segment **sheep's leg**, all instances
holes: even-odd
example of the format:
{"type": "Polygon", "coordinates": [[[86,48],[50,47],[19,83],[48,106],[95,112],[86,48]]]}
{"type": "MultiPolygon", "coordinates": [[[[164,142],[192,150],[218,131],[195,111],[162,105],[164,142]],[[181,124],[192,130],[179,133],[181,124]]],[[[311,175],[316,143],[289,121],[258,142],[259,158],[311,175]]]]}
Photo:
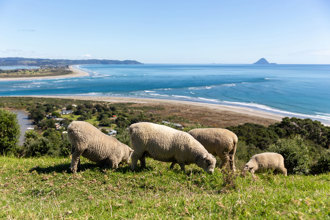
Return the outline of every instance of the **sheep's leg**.
{"type": "Polygon", "coordinates": [[[173,169],[176,163],[177,162],[172,162],[170,168],[171,169],[173,169]]]}
{"type": "Polygon", "coordinates": [[[255,169],[251,169],[250,171],[254,180],[256,180],[255,169]]]}
{"type": "Polygon", "coordinates": [[[71,167],[70,168],[73,173],[76,173],[77,172],[77,168],[78,164],[80,161],[80,157],[82,153],[82,152],[75,150],[72,155],[71,167]]]}
{"type": "Polygon", "coordinates": [[[183,163],[179,163],[180,166],[182,171],[184,172],[185,170],[185,164],[183,163]]]}
{"type": "Polygon", "coordinates": [[[118,168],[118,164],[115,160],[114,162],[113,160],[112,169],[117,169],[118,168]]]}
{"type": "Polygon", "coordinates": [[[132,155],[132,159],[131,168],[133,170],[135,170],[137,166],[137,161],[139,160],[140,156],[135,153],[135,150],[132,155]]]}
{"type": "Polygon", "coordinates": [[[236,170],[235,163],[234,159],[236,151],[236,145],[233,150],[230,152],[229,157],[230,168],[234,173],[236,170]]]}
{"type": "Polygon", "coordinates": [[[229,156],[227,152],[225,153],[223,153],[220,158],[221,158],[222,163],[220,169],[223,169],[227,167],[229,160],[229,156]]]}
{"type": "Polygon", "coordinates": [[[145,168],[146,166],[145,155],[144,155],[140,158],[141,168],[145,168]]]}
{"type": "Polygon", "coordinates": [[[141,160],[140,158],[143,156],[143,152],[141,153],[140,153],[136,151],[135,150],[132,154],[131,159],[131,169],[134,170],[136,169],[138,160],[142,161],[141,160]]]}
{"type": "Polygon", "coordinates": [[[108,158],[103,161],[103,166],[104,166],[108,168],[114,169],[115,163],[116,163],[115,160],[112,159],[112,158],[108,158]]]}

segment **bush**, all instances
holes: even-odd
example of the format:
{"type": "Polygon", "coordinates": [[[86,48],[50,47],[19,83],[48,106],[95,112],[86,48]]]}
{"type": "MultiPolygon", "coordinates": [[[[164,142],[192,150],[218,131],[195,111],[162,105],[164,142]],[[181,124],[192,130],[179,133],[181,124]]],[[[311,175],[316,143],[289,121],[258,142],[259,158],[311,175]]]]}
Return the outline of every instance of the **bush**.
{"type": "Polygon", "coordinates": [[[307,174],[310,172],[310,168],[312,160],[310,153],[309,147],[305,144],[305,140],[300,137],[301,136],[297,136],[291,139],[281,139],[276,142],[276,143],[271,145],[267,150],[271,152],[275,152],[280,154],[284,157],[285,167],[286,167],[289,174],[307,174]]]}
{"type": "Polygon", "coordinates": [[[34,131],[27,131],[25,135],[25,142],[21,154],[24,157],[39,157],[44,155],[55,156],[66,156],[70,154],[71,150],[71,146],[69,142],[66,134],[61,134],[60,132],[53,129],[47,129],[42,136],[34,131]]]}
{"type": "Polygon", "coordinates": [[[240,141],[244,141],[248,145],[253,145],[257,147],[262,150],[266,149],[269,145],[275,143],[279,138],[277,134],[276,134],[274,130],[268,128],[261,125],[256,124],[246,123],[247,124],[237,126],[235,127],[229,127],[228,129],[235,133],[238,137],[240,141]]]}
{"type": "Polygon", "coordinates": [[[108,118],[104,118],[100,121],[99,125],[102,126],[111,126],[112,121],[108,118]]]}
{"type": "Polygon", "coordinates": [[[118,128],[116,138],[121,142],[127,145],[131,144],[130,143],[130,136],[128,130],[129,129],[123,128],[118,128]]]}
{"type": "Polygon", "coordinates": [[[10,112],[5,110],[0,109],[0,154],[4,155],[5,154],[10,152],[15,153],[16,151],[18,141],[20,132],[19,125],[17,119],[16,114],[10,112]]]}
{"type": "Polygon", "coordinates": [[[41,108],[36,107],[29,110],[29,118],[33,120],[35,124],[37,124],[43,119],[46,117],[46,112],[40,107],[41,108]]]}
{"type": "Polygon", "coordinates": [[[236,160],[236,164],[237,162],[240,168],[240,165],[245,165],[253,155],[257,154],[262,152],[263,151],[253,145],[245,145],[247,144],[243,141],[240,141],[238,142],[237,151],[235,156],[236,160]]]}
{"type": "Polygon", "coordinates": [[[25,141],[22,150],[21,155],[24,157],[39,157],[43,155],[46,155],[50,147],[50,144],[47,138],[41,137],[37,132],[33,131],[27,131],[25,134],[25,141]]]}
{"type": "Polygon", "coordinates": [[[330,149],[330,128],[325,126],[318,121],[314,121],[310,119],[305,119],[291,118],[285,117],[287,118],[283,118],[281,122],[270,126],[269,129],[274,129],[279,136],[281,138],[292,137],[296,135],[300,135],[302,137],[307,140],[310,140],[324,148],[330,149]]]}
{"type": "Polygon", "coordinates": [[[330,152],[328,151],[327,153],[323,154],[311,168],[311,172],[312,174],[316,174],[325,173],[330,171],[330,152]]]}
{"type": "Polygon", "coordinates": [[[120,128],[124,128],[128,127],[131,123],[128,119],[122,116],[118,116],[120,117],[117,117],[116,122],[115,120],[116,125],[120,128]]]}

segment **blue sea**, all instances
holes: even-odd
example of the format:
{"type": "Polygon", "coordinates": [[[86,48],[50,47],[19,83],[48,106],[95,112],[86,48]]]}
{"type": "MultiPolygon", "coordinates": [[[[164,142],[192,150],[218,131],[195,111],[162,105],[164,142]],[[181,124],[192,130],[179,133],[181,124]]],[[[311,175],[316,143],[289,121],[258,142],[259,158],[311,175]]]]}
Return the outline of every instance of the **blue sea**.
{"type": "Polygon", "coordinates": [[[242,106],[287,116],[316,119],[330,125],[330,65],[169,65],[143,64],[145,65],[81,65],[77,67],[90,73],[90,76],[78,78],[44,80],[14,81],[0,82],[0,96],[41,95],[70,95],[138,97],[181,100],[238,106],[242,106]]]}

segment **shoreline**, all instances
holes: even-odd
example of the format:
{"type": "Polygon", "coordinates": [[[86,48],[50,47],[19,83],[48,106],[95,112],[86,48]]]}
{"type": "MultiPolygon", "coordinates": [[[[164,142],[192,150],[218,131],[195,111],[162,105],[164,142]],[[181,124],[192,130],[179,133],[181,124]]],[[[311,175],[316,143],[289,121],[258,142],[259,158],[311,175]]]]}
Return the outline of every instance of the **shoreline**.
{"type": "MultiPolygon", "coordinates": [[[[260,110],[242,106],[234,106],[222,104],[217,104],[202,102],[186,101],[166,99],[160,99],[137,97],[126,97],[104,96],[100,96],[62,95],[28,95],[26,96],[2,96],[5,97],[20,97],[43,98],[47,98],[68,99],[77,100],[96,101],[114,103],[130,103],[134,104],[133,107],[146,105],[150,107],[154,107],[161,106],[165,108],[168,108],[171,115],[182,115],[197,121],[200,118],[207,118],[209,125],[216,122],[219,124],[235,124],[235,125],[247,123],[253,123],[267,126],[274,123],[279,122],[285,117],[294,117],[302,119],[306,119],[306,117],[292,116],[270,112],[260,110]]],[[[325,126],[330,127],[330,123],[311,118],[307,118],[309,119],[318,121],[325,126]]]]}
{"type": "Polygon", "coordinates": [[[71,78],[80,77],[89,76],[89,73],[78,68],[73,65],[70,65],[68,69],[73,72],[70,74],[62,75],[50,76],[46,76],[28,77],[14,77],[4,78],[0,78],[0,82],[3,81],[16,81],[35,80],[39,80],[56,79],[71,78]]]}
{"type": "Polygon", "coordinates": [[[126,97],[115,97],[93,96],[82,96],[71,95],[67,96],[23,96],[26,97],[51,98],[69,99],[82,100],[97,101],[101,101],[119,103],[127,103],[146,104],[150,104],[175,105],[199,107],[205,108],[211,111],[220,112],[231,112],[235,114],[244,115],[276,121],[281,121],[284,115],[275,114],[253,109],[247,107],[233,106],[229,106],[225,105],[208,103],[188,101],[184,101],[165,99],[142,98],[126,97]]]}

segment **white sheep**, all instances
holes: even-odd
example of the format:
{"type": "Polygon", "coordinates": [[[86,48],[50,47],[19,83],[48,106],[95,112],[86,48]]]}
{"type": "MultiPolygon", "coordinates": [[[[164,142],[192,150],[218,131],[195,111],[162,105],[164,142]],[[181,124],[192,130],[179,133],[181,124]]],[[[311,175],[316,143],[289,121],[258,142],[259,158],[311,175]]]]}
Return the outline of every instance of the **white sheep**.
{"type": "Polygon", "coordinates": [[[71,169],[74,174],[77,170],[77,168],[81,155],[87,158],[92,161],[102,164],[110,166],[112,168],[118,168],[118,164],[121,162],[128,162],[132,154],[133,150],[126,145],[122,143],[115,138],[107,135],[103,133],[98,129],[90,124],[86,122],[80,121],[72,121],[68,127],[68,134],[69,140],[72,145],[72,154],[71,169]]]}
{"type": "Polygon", "coordinates": [[[149,156],[157,160],[165,162],[177,162],[184,172],[184,166],[193,163],[195,163],[209,173],[213,173],[216,162],[215,158],[196,140],[192,136],[185,132],[181,131],[162,125],[145,122],[141,122],[130,125],[129,129],[131,138],[132,146],[134,150],[132,157],[132,162],[131,166],[133,170],[136,168],[138,159],[139,161],[140,159],[141,167],[145,167],[145,156],[149,156]]]}
{"type": "Polygon", "coordinates": [[[282,155],[277,153],[270,152],[267,152],[263,153],[257,154],[251,157],[251,158],[246,164],[243,171],[244,176],[247,170],[248,171],[252,173],[252,174],[254,178],[254,173],[259,170],[265,170],[269,169],[272,170],[276,170],[282,173],[286,176],[287,176],[287,170],[284,165],[284,159],[282,155]]]}
{"type": "Polygon", "coordinates": [[[221,159],[222,163],[221,168],[227,167],[229,161],[231,171],[235,171],[235,164],[234,159],[236,151],[238,140],[236,134],[226,129],[218,128],[196,128],[198,129],[193,129],[188,132],[191,135],[203,145],[208,152],[215,156],[217,156],[221,159]]]}

